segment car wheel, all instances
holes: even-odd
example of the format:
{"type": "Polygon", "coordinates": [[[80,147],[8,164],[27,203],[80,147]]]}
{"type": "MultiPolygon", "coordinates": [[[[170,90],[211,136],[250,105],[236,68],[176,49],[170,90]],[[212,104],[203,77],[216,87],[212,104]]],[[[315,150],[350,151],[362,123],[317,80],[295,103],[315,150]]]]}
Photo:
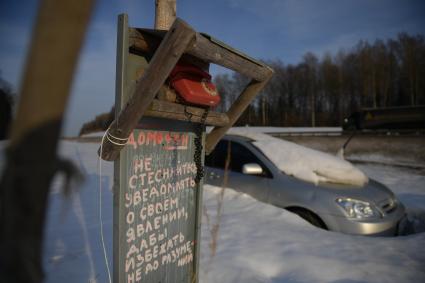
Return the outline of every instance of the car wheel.
{"type": "Polygon", "coordinates": [[[288,208],[289,211],[296,214],[307,221],[308,222],[317,227],[323,229],[328,230],[326,225],[317,215],[310,211],[305,209],[299,208],[288,208]]]}

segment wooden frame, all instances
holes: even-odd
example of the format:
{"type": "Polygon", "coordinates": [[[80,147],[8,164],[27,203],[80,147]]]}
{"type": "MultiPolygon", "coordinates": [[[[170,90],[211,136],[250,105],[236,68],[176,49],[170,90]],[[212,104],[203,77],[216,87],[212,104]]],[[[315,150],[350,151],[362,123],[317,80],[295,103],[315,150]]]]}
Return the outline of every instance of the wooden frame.
{"type": "MultiPolygon", "coordinates": [[[[135,52],[152,55],[148,68],[140,76],[132,96],[112,123],[109,129],[110,136],[117,141],[125,140],[144,115],[148,116],[163,117],[180,120],[189,120],[185,115],[185,107],[179,106],[179,104],[156,100],[154,99],[177,62],[181,59],[189,60],[200,66],[207,67],[210,62],[226,67],[251,78],[250,82],[242,92],[236,101],[230,108],[227,113],[210,113],[207,118],[206,124],[215,126],[213,130],[207,135],[205,147],[206,153],[210,153],[229,128],[231,128],[247,107],[264,87],[273,75],[273,70],[264,64],[251,58],[244,54],[207,35],[199,33],[178,17],[168,31],[156,31],[140,29],[131,29],[129,36],[129,48],[135,52]]],[[[124,144],[105,139],[102,146],[101,159],[112,161],[116,159],[124,144]]],[[[193,122],[199,122],[202,108],[190,107],[190,111],[194,112],[193,122]]]]}

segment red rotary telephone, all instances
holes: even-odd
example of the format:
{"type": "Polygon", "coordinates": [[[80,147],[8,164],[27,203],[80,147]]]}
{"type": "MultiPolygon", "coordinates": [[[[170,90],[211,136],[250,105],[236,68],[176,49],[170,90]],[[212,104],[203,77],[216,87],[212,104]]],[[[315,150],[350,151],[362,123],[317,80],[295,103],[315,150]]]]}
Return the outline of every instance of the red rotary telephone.
{"type": "Polygon", "coordinates": [[[189,104],[214,107],[219,104],[221,99],[214,84],[211,81],[211,75],[208,73],[193,65],[188,64],[178,63],[172,71],[169,77],[169,81],[171,85],[182,99],[189,104]]]}

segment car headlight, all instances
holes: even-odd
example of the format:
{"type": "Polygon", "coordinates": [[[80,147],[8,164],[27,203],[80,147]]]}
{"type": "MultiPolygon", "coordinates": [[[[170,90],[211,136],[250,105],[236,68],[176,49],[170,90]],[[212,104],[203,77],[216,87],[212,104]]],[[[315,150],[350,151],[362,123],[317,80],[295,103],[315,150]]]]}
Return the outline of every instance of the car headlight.
{"type": "Polygon", "coordinates": [[[382,215],[378,209],[372,204],[368,202],[353,199],[347,198],[338,198],[336,201],[339,206],[341,206],[350,218],[363,219],[377,218],[381,218],[383,216],[382,215]]]}

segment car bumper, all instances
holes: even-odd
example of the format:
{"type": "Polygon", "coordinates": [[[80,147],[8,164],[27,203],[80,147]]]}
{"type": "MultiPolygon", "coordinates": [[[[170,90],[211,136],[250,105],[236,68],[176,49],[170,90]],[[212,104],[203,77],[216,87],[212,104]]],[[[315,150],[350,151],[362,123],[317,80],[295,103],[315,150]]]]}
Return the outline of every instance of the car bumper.
{"type": "Polygon", "coordinates": [[[400,202],[398,208],[390,214],[386,215],[381,219],[377,220],[362,220],[350,219],[345,217],[337,216],[330,215],[322,216],[322,219],[326,224],[331,231],[336,231],[348,234],[362,235],[375,236],[393,236],[397,235],[398,231],[398,226],[401,221],[405,216],[405,208],[400,202]]]}

